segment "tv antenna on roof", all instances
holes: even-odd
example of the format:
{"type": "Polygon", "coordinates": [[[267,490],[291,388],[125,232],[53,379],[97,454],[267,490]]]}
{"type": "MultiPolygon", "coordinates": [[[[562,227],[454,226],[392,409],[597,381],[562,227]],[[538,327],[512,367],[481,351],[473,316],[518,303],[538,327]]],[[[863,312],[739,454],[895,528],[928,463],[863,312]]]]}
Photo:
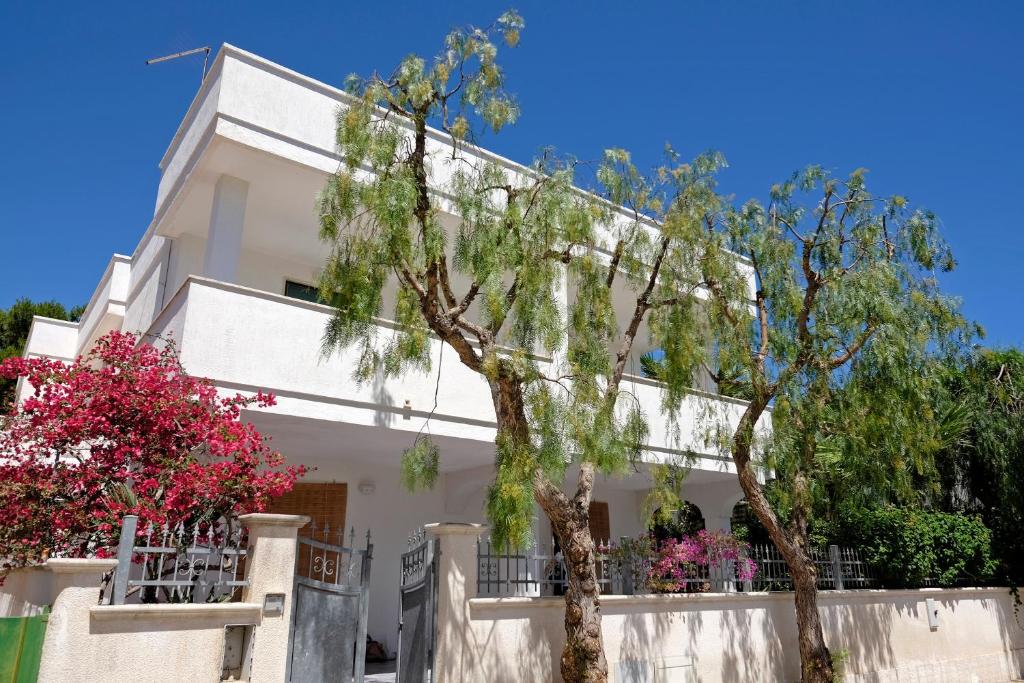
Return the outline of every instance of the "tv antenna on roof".
{"type": "Polygon", "coordinates": [[[204,58],[201,82],[205,80],[208,58],[211,51],[211,47],[206,46],[197,48],[146,60],[146,65],[150,65],[200,53],[204,53],[204,58]]]}

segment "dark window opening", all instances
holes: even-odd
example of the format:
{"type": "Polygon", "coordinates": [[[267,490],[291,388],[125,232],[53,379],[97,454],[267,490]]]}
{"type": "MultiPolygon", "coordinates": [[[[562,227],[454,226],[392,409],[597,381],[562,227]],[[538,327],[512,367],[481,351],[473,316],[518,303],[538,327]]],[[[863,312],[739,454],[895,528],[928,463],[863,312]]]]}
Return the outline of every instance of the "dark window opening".
{"type": "Polygon", "coordinates": [[[286,280],[284,294],[288,297],[314,303],[323,303],[320,297],[319,289],[316,287],[288,280],[286,280]]]}

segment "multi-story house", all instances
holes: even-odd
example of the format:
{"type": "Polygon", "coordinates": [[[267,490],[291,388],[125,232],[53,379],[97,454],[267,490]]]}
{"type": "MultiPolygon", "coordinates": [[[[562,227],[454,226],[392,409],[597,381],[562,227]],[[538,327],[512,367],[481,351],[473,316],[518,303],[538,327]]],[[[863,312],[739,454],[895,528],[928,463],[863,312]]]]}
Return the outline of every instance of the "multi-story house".
{"type": "MultiPolygon", "coordinates": [[[[332,310],[316,302],[314,283],[328,250],[318,237],[315,197],[339,163],[334,138],[336,112],[348,99],[341,90],[225,44],[159,163],[161,171],[153,217],[129,256],[113,255],[79,324],[36,318],[25,353],[69,360],[89,348],[99,336],[116,329],[174,342],[189,373],[210,378],[223,392],[273,392],[278,405],[246,415],[290,461],[314,468],[280,506],[281,510],[312,515],[320,525],[372,530],[374,551],[369,632],[393,650],[397,615],[398,559],[409,531],[429,521],[484,522],[483,498],[493,472],[495,418],[487,385],[449,352],[433,372],[358,384],[352,379],[355,353],[321,354],[321,337],[332,310]],[[434,490],[410,493],[400,485],[399,461],[433,408],[429,429],[442,451],[441,475],[434,490]]],[[[728,528],[733,507],[742,498],[731,462],[702,437],[698,415],[710,405],[735,420],[743,408],[742,402],[717,395],[712,382],[699,379],[681,414],[678,434],[660,419],[659,383],[635,375],[626,381],[650,418],[651,432],[644,459],[653,463],[691,451],[684,496],[700,509],[708,528],[728,528]]],[[[649,467],[640,465],[627,477],[600,479],[595,490],[594,535],[606,538],[634,535],[646,528],[641,504],[652,483],[649,467]]],[[[483,150],[469,152],[514,169],[517,165],[483,150]]],[[[634,369],[641,354],[650,350],[642,332],[634,353],[634,369]]],[[[549,534],[546,520],[537,514],[537,537],[549,534]]]]}

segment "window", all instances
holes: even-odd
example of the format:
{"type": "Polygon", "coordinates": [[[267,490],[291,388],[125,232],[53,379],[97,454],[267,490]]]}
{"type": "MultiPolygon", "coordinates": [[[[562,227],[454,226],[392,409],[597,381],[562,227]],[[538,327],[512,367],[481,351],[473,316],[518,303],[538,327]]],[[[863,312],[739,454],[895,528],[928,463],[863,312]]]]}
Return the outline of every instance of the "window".
{"type": "Polygon", "coordinates": [[[589,527],[593,540],[597,543],[608,543],[610,540],[610,526],[609,507],[607,502],[596,502],[590,502],[589,511],[589,527]]]}
{"type": "Polygon", "coordinates": [[[314,303],[322,303],[319,294],[318,288],[297,282],[286,280],[284,294],[288,297],[314,303]]]}

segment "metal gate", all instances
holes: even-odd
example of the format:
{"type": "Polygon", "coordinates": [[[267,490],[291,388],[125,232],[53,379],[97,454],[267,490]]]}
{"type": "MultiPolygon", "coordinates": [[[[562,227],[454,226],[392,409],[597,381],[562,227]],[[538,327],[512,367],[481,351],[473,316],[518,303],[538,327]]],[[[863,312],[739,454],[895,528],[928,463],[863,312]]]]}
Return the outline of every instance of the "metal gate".
{"type": "Polygon", "coordinates": [[[42,614],[28,617],[12,617],[0,618],[0,683],[35,683],[37,679],[42,649],[48,618],[47,609],[42,614]]]}
{"type": "Polygon", "coordinates": [[[424,529],[420,528],[409,537],[407,551],[401,557],[399,632],[396,676],[398,683],[432,683],[434,679],[434,666],[438,580],[437,563],[439,555],[439,539],[426,537],[424,529]]]}
{"type": "Polygon", "coordinates": [[[344,530],[332,531],[329,527],[319,530],[314,526],[310,537],[299,536],[294,587],[294,602],[288,658],[288,681],[295,683],[362,683],[364,674],[370,574],[372,547],[368,531],[364,550],[355,550],[355,530],[351,532],[349,546],[344,546],[344,530]]]}

